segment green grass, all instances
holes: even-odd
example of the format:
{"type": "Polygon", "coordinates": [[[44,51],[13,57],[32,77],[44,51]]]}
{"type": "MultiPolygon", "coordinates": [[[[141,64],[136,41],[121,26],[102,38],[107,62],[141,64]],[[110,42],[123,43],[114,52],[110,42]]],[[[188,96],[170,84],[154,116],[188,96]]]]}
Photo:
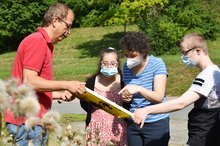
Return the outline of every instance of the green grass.
{"type": "MultiPolygon", "coordinates": [[[[114,47],[119,49],[119,40],[124,34],[122,25],[118,27],[102,27],[73,29],[69,37],[56,45],[54,59],[54,69],[55,79],[62,80],[60,79],[73,80],[77,80],[84,81],[86,77],[96,72],[98,61],[99,54],[101,50],[110,46],[114,47]]],[[[138,30],[137,26],[129,26],[127,29],[131,31],[132,30],[138,30]]]]}
{"type": "Polygon", "coordinates": [[[85,121],[86,117],[86,115],[84,114],[62,114],[61,117],[60,122],[63,124],[67,124],[73,122],[81,122],[85,121]]]}
{"type": "MultiPolygon", "coordinates": [[[[180,58],[180,57],[179,53],[178,55],[168,56],[161,56],[164,60],[166,64],[169,76],[168,78],[167,87],[167,95],[170,96],[176,96],[180,95],[187,90],[190,86],[192,82],[195,77],[199,72],[199,69],[195,68],[190,68],[183,64],[180,58]]],[[[220,37],[213,41],[208,41],[209,53],[210,56],[213,62],[219,66],[220,64],[220,49],[219,51],[220,45],[220,37]]]]}
{"type": "Polygon", "coordinates": [[[8,52],[10,53],[0,54],[0,79],[6,79],[10,78],[11,69],[12,67],[13,61],[15,54],[15,52],[8,52]]]}
{"type": "MultiPolygon", "coordinates": [[[[55,80],[74,80],[85,81],[86,77],[96,72],[99,56],[99,52],[103,49],[110,46],[117,48],[122,55],[119,45],[119,39],[123,36],[124,32],[123,26],[117,26],[113,27],[104,27],[82,28],[73,28],[69,37],[55,45],[55,52],[53,61],[54,75],[55,80]]],[[[190,86],[192,81],[196,75],[199,71],[198,69],[186,67],[181,61],[180,54],[176,55],[167,55],[159,56],[165,61],[169,75],[167,85],[167,96],[177,96],[182,94],[190,86]]],[[[10,52],[8,53],[0,54],[0,79],[5,79],[10,78],[10,74],[15,52],[10,52]]],[[[208,42],[210,56],[215,64],[220,65],[220,50],[219,52],[220,44],[220,36],[217,40],[208,42]]],[[[128,26],[126,31],[138,31],[138,26],[128,26]]],[[[122,63],[124,62],[124,59],[121,59],[122,63]]]]}

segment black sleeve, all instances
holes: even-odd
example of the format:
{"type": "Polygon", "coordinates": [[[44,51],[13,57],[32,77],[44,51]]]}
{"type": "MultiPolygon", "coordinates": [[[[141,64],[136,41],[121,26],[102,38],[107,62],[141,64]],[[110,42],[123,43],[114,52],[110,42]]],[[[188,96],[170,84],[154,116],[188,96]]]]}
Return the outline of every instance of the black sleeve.
{"type": "Polygon", "coordinates": [[[122,107],[128,110],[129,110],[130,106],[130,101],[129,103],[125,102],[123,102],[122,107]]]}
{"type": "MultiPolygon", "coordinates": [[[[90,78],[86,81],[86,85],[85,86],[90,89],[93,90],[94,90],[94,88],[95,80],[96,76],[94,76],[90,78]]],[[[91,107],[91,105],[86,101],[80,100],[80,104],[83,109],[88,113],[90,111],[91,107]]]]}
{"type": "Polygon", "coordinates": [[[88,111],[89,103],[85,101],[81,100],[80,101],[80,105],[87,113],[88,111]]]}
{"type": "MultiPolygon", "coordinates": [[[[123,102],[122,107],[128,110],[129,110],[130,106],[130,101],[129,103],[125,102],[123,102]]],[[[125,85],[123,81],[121,76],[121,90],[125,85]]]]}
{"type": "MultiPolygon", "coordinates": [[[[80,104],[83,109],[87,112],[86,121],[85,119],[86,125],[87,127],[88,125],[89,124],[91,120],[91,116],[92,106],[91,104],[85,101],[81,100],[80,99],[80,104]]],[[[90,78],[86,81],[86,85],[85,86],[90,89],[94,91],[94,88],[96,75],[94,75],[94,76],[90,78]]]]}

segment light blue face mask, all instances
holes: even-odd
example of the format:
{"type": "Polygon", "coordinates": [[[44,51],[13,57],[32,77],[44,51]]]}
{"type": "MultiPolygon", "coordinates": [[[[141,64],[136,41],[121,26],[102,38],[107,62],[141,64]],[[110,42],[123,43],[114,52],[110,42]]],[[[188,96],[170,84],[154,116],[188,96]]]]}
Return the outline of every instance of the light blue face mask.
{"type": "Polygon", "coordinates": [[[112,76],[118,73],[118,71],[117,67],[112,68],[102,67],[100,71],[103,75],[110,76],[112,76]]]}
{"type": "Polygon", "coordinates": [[[190,67],[195,67],[197,64],[197,62],[193,60],[189,57],[185,55],[182,54],[181,57],[183,63],[190,67]]]}

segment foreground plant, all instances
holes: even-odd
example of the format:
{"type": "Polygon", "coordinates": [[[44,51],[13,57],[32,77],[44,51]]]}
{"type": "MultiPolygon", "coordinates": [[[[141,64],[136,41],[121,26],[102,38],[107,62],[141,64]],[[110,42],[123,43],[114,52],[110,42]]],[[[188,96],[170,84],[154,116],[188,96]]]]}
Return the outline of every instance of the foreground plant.
{"type": "Polygon", "coordinates": [[[96,129],[93,130],[95,130],[95,134],[93,137],[92,131],[91,129],[87,129],[86,131],[87,135],[86,140],[86,146],[114,146],[119,145],[119,142],[115,141],[111,141],[101,140],[100,129],[97,125],[96,129]]]}
{"type": "MultiPolygon", "coordinates": [[[[36,116],[40,109],[40,106],[38,102],[37,97],[34,91],[28,86],[24,84],[19,85],[19,84],[18,80],[14,79],[9,79],[9,80],[2,81],[4,80],[0,80],[0,113],[3,113],[5,109],[6,110],[13,112],[15,117],[19,117],[19,119],[22,119],[27,118],[25,119],[31,118],[36,116]]],[[[11,136],[1,135],[1,139],[0,143],[5,145],[7,144],[8,145],[11,143],[15,143],[15,140],[11,141],[11,136]]],[[[0,130],[2,133],[2,125],[0,125],[0,130]]],[[[2,115],[0,120],[2,121],[2,115]]],[[[16,130],[19,131],[19,129],[16,130]]]]}
{"type": "MultiPolygon", "coordinates": [[[[21,119],[21,120],[25,118],[26,120],[25,125],[25,129],[28,134],[31,127],[34,131],[34,127],[37,125],[40,125],[45,128],[41,131],[42,135],[47,133],[47,131],[56,133],[57,135],[61,134],[62,129],[59,123],[58,122],[60,118],[60,117],[59,113],[52,111],[47,112],[41,119],[37,117],[37,115],[40,109],[40,107],[37,96],[36,97],[35,91],[28,86],[24,84],[19,85],[19,82],[15,79],[4,80],[0,80],[0,113],[3,113],[5,109],[6,110],[13,112],[15,117],[21,119]]],[[[14,145],[15,143],[16,136],[14,137],[9,136],[5,134],[0,137],[0,145],[10,145],[10,144],[14,145]]],[[[30,146],[34,144],[32,142],[30,139],[29,144],[30,146]]],[[[2,131],[2,125],[0,125],[0,135],[2,131]]],[[[18,134],[19,129],[18,127],[17,132],[18,134]]],[[[0,120],[2,121],[2,117],[0,120]]]]}
{"type": "MultiPolygon", "coordinates": [[[[40,109],[40,104],[39,106],[37,95],[36,97],[35,91],[28,86],[24,84],[18,85],[18,81],[15,79],[4,80],[0,80],[0,114],[4,112],[6,109],[14,113],[15,116],[21,118],[21,119],[25,118],[26,120],[25,125],[25,129],[28,134],[30,129],[34,130],[35,125],[40,125],[44,127],[40,135],[43,135],[47,133],[54,134],[58,137],[59,142],[61,146],[81,146],[85,145],[90,146],[112,146],[117,143],[111,142],[106,142],[100,141],[99,135],[100,133],[98,127],[96,130],[96,134],[95,138],[89,139],[85,142],[85,133],[81,133],[75,129],[71,125],[67,125],[63,130],[59,122],[60,120],[60,114],[57,112],[51,110],[44,114],[42,118],[36,117],[40,109]]],[[[15,146],[15,141],[16,137],[17,136],[13,137],[6,132],[3,132],[1,124],[0,126],[0,145],[9,146],[15,146]]],[[[28,146],[34,146],[33,141],[29,140],[28,146]]],[[[0,117],[1,122],[3,117],[0,117]]],[[[17,132],[20,131],[18,127],[17,132]]],[[[90,131],[85,131],[88,132],[90,131]]]]}
{"type": "Polygon", "coordinates": [[[80,132],[74,129],[73,128],[71,125],[67,125],[64,130],[62,134],[63,135],[58,136],[58,137],[59,142],[60,140],[61,146],[83,146],[84,144],[84,133],[80,133],[80,132]]]}

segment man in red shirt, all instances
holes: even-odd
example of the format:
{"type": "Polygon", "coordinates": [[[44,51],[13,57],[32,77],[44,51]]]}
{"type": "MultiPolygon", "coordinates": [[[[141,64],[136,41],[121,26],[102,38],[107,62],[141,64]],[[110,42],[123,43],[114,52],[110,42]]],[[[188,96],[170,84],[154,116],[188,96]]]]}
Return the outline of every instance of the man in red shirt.
{"type": "MultiPolygon", "coordinates": [[[[43,26],[38,28],[38,31],[29,35],[21,42],[17,51],[12,70],[12,77],[16,78],[20,80],[20,84],[24,83],[28,85],[34,89],[38,97],[39,103],[41,108],[38,116],[42,117],[44,113],[51,109],[52,103],[52,99],[61,99],[67,101],[73,100],[76,94],[82,94],[85,90],[85,84],[81,82],[77,81],[57,81],[53,80],[53,73],[52,62],[54,47],[54,43],[61,41],[69,35],[72,23],[74,19],[74,13],[69,7],[64,4],[56,3],[51,5],[45,13],[43,20],[43,26]]],[[[26,132],[24,126],[25,119],[18,118],[14,118],[14,114],[6,110],[5,114],[5,118],[6,126],[10,134],[12,134],[16,139],[16,144],[21,146],[28,145],[28,141],[31,140],[34,145],[44,145],[47,141],[47,134],[45,135],[41,134],[42,128],[41,126],[36,126],[33,131],[26,132]]]]}

